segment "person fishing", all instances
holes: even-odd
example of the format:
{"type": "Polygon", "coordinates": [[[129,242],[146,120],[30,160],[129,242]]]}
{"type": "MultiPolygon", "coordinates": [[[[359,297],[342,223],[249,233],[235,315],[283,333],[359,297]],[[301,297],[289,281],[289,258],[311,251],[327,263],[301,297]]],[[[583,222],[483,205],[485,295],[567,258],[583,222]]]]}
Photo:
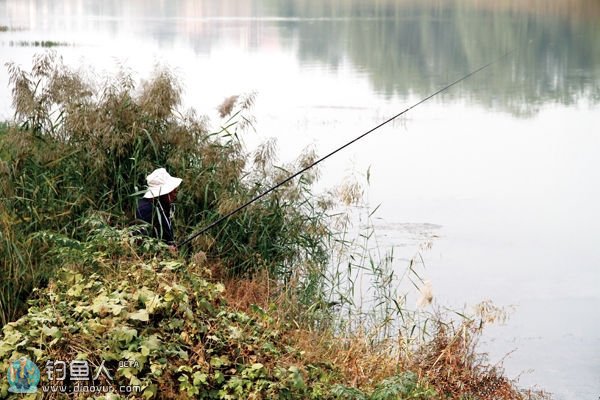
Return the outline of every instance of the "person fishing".
{"type": "Polygon", "coordinates": [[[142,199],[138,203],[136,211],[136,218],[145,222],[152,226],[145,232],[145,234],[162,240],[169,245],[170,251],[177,252],[177,246],[174,239],[173,222],[174,203],[177,197],[178,188],[182,181],[182,179],[170,175],[165,168],[158,168],[146,177],[148,188],[142,199]]]}

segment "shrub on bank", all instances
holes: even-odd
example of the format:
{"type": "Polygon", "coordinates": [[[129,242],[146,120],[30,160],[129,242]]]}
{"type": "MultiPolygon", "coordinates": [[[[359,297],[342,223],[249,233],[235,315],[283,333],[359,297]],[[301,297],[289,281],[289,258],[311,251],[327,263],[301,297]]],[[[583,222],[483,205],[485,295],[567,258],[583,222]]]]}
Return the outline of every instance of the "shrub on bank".
{"type": "MultiPolygon", "coordinates": [[[[325,360],[311,363],[294,340],[292,325],[275,319],[270,313],[256,306],[248,313],[229,308],[223,296],[224,284],[212,281],[207,266],[166,257],[142,256],[127,230],[116,230],[92,220],[90,238],[85,242],[68,242],[57,236],[42,239],[56,242],[55,255],[67,260],[47,287],[37,291],[26,316],[4,326],[0,339],[0,370],[6,371],[11,361],[27,356],[39,366],[43,376],[38,389],[41,394],[51,385],[65,385],[65,390],[80,391],[79,397],[88,397],[88,385],[106,386],[114,389],[116,394],[106,397],[238,399],[348,399],[353,398],[394,399],[398,398],[427,399],[436,393],[417,380],[416,375],[407,372],[377,386],[370,397],[358,388],[351,389],[338,369],[325,360]],[[51,382],[46,375],[48,362],[84,360],[91,366],[92,376],[97,366],[104,365],[110,376],[101,373],[96,381],[51,382]],[[140,388],[134,393],[120,392],[125,387],[140,388]],[[119,367],[119,362],[127,362],[126,366],[119,367]]],[[[10,397],[8,381],[0,382],[0,397],[10,397]]],[[[161,244],[149,240],[145,245],[160,251],[161,244]]],[[[64,393],[44,393],[48,397],[65,397],[64,393]]]]}
{"type": "MultiPolygon", "coordinates": [[[[223,119],[210,131],[208,121],[192,112],[180,112],[181,87],[167,69],[157,70],[151,79],[137,86],[129,74],[121,73],[99,85],[84,73],[70,70],[53,52],[37,56],[29,73],[14,65],[8,65],[16,118],[8,126],[3,124],[0,140],[0,272],[4,278],[0,284],[0,320],[2,324],[15,319],[24,311],[25,301],[34,288],[45,284],[57,267],[46,258],[48,247],[35,238],[39,232],[59,233],[71,239],[84,240],[88,232],[82,223],[90,211],[100,212],[112,226],[126,226],[132,223],[137,199],[146,186],[145,177],[156,167],[165,167],[173,174],[184,179],[178,200],[175,224],[179,241],[197,228],[207,225],[264,190],[277,179],[281,170],[274,167],[265,152],[250,155],[243,151],[238,137],[248,125],[252,96],[230,98],[220,110],[223,119]]],[[[300,264],[317,272],[304,275],[316,280],[327,261],[329,230],[324,221],[325,211],[311,195],[312,175],[306,174],[279,191],[245,209],[181,250],[190,252],[194,246],[220,259],[225,275],[250,276],[265,269],[275,279],[290,280],[300,264]]],[[[306,302],[313,301],[319,290],[302,291],[306,302]]],[[[319,284],[307,282],[313,288],[319,284]]]]}
{"type": "MultiPolygon", "coordinates": [[[[6,371],[12,362],[25,355],[41,369],[37,398],[65,398],[65,393],[51,393],[50,385],[72,392],[69,396],[77,398],[96,398],[313,399],[426,400],[519,400],[548,398],[535,393],[519,391],[496,367],[491,367],[474,350],[483,320],[466,320],[457,328],[439,319],[437,332],[430,340],[411,348],[402,347],[402,337],[392,337],[375,340],[367,334],[341,335],[333,329],[316,330],[286,317],[285,303],[271,298],[263,308],[250,303],[246,311],[228,305],[226,287],[211,276],[211,265],[199,254],[189,260],[170,258],[166,245],[150,239],[140,242],[132,238],[129,229],[115,230],[99,218],[89,218],[85,223],[90,233],[84,242],[56,234],[44,234],[39,240],[54,244],[51,256],[64,260],[62,265],[46,288],[36,290],[26,315],[4,326],[0,335],[0,371],[6,371]],[[50,382],[47,366],[63,360],[68,364],[73,360],[87,361],[92,378],[102,364],[107,370],[94,380],[50,382]],[[88,393],[90,385],[107,387],[115,391],[108,394],[88,393]]],[[[20,398],[18,394],[9,393],[9,383],[5,379],[0,382],[0,398],[20,398]]]]}

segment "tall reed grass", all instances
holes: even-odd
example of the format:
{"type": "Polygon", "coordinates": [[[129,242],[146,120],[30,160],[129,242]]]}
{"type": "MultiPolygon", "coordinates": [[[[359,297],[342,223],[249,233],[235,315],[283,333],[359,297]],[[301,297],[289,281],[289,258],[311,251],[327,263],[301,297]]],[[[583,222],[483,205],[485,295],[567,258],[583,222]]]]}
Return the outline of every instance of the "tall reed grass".
{"type": "MultiPolygon", "coordinates": [[[[212,122],[190,110],[181,110],[182,89],[176,78],[167,68],[157,68],[152,77],[137,85],[128,72],[123,71],[101,83],[88,79],[87,75],[68,68],[53,51],[35,57],[31,71],[26,71],[14,64],[8,64],[16,120],[4,125],[0,142],[2,198],[0,204],[2,240],[0,273],[5,277],[0,285],[1,306],[0,319],[3,324],[21,314],[28,294],[52,275],[56,266],[45,257],[51,243],[40,241],[38,232],[56,233],[82,241],[88,233],[83,223],[91,211],[101,213],[109,224],[118,227],[132,224],[137,200],[145,187],[145,176],[159,166],[184,179],[178,201],[175,221],[177,237],[182,239],[200,226],[206,225],[268,187],[280,177],[282,169],[274,164],[268,153],[246,154],[239,139],[252,122],[250,110],[254,101],[253,95],[230,97],[221,109],[221,120],[212,122]]],[[[309,288],[326,264],[329,229],[324,222],[327,210],[311,197],[312,175],[306,174],[263,201],[255,203],[195,240],[184,252],[201,249],[211,258],[219,258],[225,275],[249,276],[266,269],[275,280],[291,280],[297,265],[310,265],[316,272],[301,281],[309,288]]],[[[302,291],[306,303],[319,291],[302,291]]],[[[306,155],[299,158],[298,163],[305,162],[306,155]]]]}

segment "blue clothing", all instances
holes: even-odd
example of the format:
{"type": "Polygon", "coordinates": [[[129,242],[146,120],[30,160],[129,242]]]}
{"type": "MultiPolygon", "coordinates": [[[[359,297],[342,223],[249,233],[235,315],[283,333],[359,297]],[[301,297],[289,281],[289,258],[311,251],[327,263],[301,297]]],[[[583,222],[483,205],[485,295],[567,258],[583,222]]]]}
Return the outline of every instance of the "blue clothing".
{"type": "Polygon", "coordinates": [[[171,212],[171,206],[167,201],[163,201],[159,198],[150,199],[143,198],[138,202],[138,206],[136,212],[136,218],[145,222],[151,225],[151,230],[146,231],[145,234],[161,239],[170,245],[175,245],[173,230],[171,212]]]}

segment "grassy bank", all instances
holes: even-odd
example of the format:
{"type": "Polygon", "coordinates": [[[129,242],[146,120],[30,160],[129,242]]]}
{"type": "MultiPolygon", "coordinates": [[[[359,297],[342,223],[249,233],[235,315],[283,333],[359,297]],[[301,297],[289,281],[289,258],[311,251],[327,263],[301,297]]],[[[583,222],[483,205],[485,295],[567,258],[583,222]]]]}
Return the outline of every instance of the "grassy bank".
{"type": "MultiPolygon", "coordinates": [[[[495,368],[489,366],[474,349],[484,319],[464,319],[458,326],[438,321],[431,339],[417,347],[402,346],[402,337],[376,338],[365,331],[343,336],[331,328],[315,329],[292,317],[297,306],[293,299],[277,291],[277,282],[258,279],[229,279],[222,283],[213,278],[214,265],[200,252],[189,259],[171,258],[160,243],[148,240],[141,244],[131,237],[130,232],[109,227],[100,217],[87,220],[88,240],[81,242],[55,236],[45,238],[56,242],[52,254],[65,261],[49,285],[36,293],[26,316],[4,326],[0,340],[0,369],[6,370],[11,360],[27,355],[40,366],[54,360],[86,360],[93,366],[106,365],[112,372],[112,380],[103,376],[95,383],[113,387],[118,392],[124,386],[140,387],[139,393],[100,397],[243,399],[482,399],[523,399],[540,397],[534,394],[521,392],[495,368]],[[141,245],[156,252],[152,257],[138,251],[141,245]],[[121,360],[133,361],[133,367],[117,368],[121,360]],[[273,292],[255,290],[270,285],[273,292]],[[253,300],[245,304],[239,300],[251,296],[253,300]]],[[[0,384],[0,397],[11,397],[5,381],[0,384]]],[[[62,398],[58,395],[46,395],[50,398],[62,398]]],[[[74,382],[74,387],[88,382],[74,382]]],[[[49,383],[43,376],[42,385],[49,383]]]]}
{"type": "MultiPolygon", "coordinates": [[[[374,291],[386,304],[395,302],[395,314],[375,315],[369,322],[340,315],[344,306],[341,292],[352,290],[329,276],[332,253],[349,249],[344,229],[334,231],[333,196],[315,197],[311,188],[317,176],[313,170],[198,238],[174,256],[163,243],[134,236],[133,210],[145,187],[144,177],[156,167],[163,167],[183,179],[175,221],[179,238],[213,221],[314,159],[314,153],[306,152],[292,165],[276,166],[273,143],[267,143],[252,154],[246,154],[238,139],[251,122],[252,96],[228,98],[219,109],[221,120],[210,122],[191,111],[180,111],[181,88],[168,70],[158,70],[151,79],[137,86],[125,72],[99,85],[66,68],[51,52],[36,58],[32,72],[9,65],[16,119],[0,127],[0,272],[4,278],[0,283],[0,370],[7,370],[10,362],[26,355],[42,369],[42,386],[49,383],[43,367],[50,361],[87,360],[93,368],[105,363],[113,378],[99,377],[96,383],[114,388],[117,394],[96,397],[247,399],[516,399],[539,398],[539,394],[523,393],[475,350],[482,327],[497,310],[488,306],[484,312],[455,321],[431,313],[419,320],[388,288],[391,281],[379,261],[357,253],[347,267],[372,268],[374,291]],[[122,385],[138,388],[134,393],[119,392],[122,385]],[[119,369],[119,360],[134,363],[119,369]],[[420,332],[420,340],[413,340],[414,331],[420,332]],[[394,315],[404,323],[393,323],[394,315]]],[[[0,382],[0,397],[13,397],[6,380],[0,382]]],[[[342,192],[348,202],[357,196],[355,186],[342,192]]],[[[45,394],[45,398],[63,398],[66,394],[45,394]]],[[[66,386],[79,387],[86,382],[67,382],[66,386]]],[[[333,273],[342,281],[340,268],[333,273]]]]}

